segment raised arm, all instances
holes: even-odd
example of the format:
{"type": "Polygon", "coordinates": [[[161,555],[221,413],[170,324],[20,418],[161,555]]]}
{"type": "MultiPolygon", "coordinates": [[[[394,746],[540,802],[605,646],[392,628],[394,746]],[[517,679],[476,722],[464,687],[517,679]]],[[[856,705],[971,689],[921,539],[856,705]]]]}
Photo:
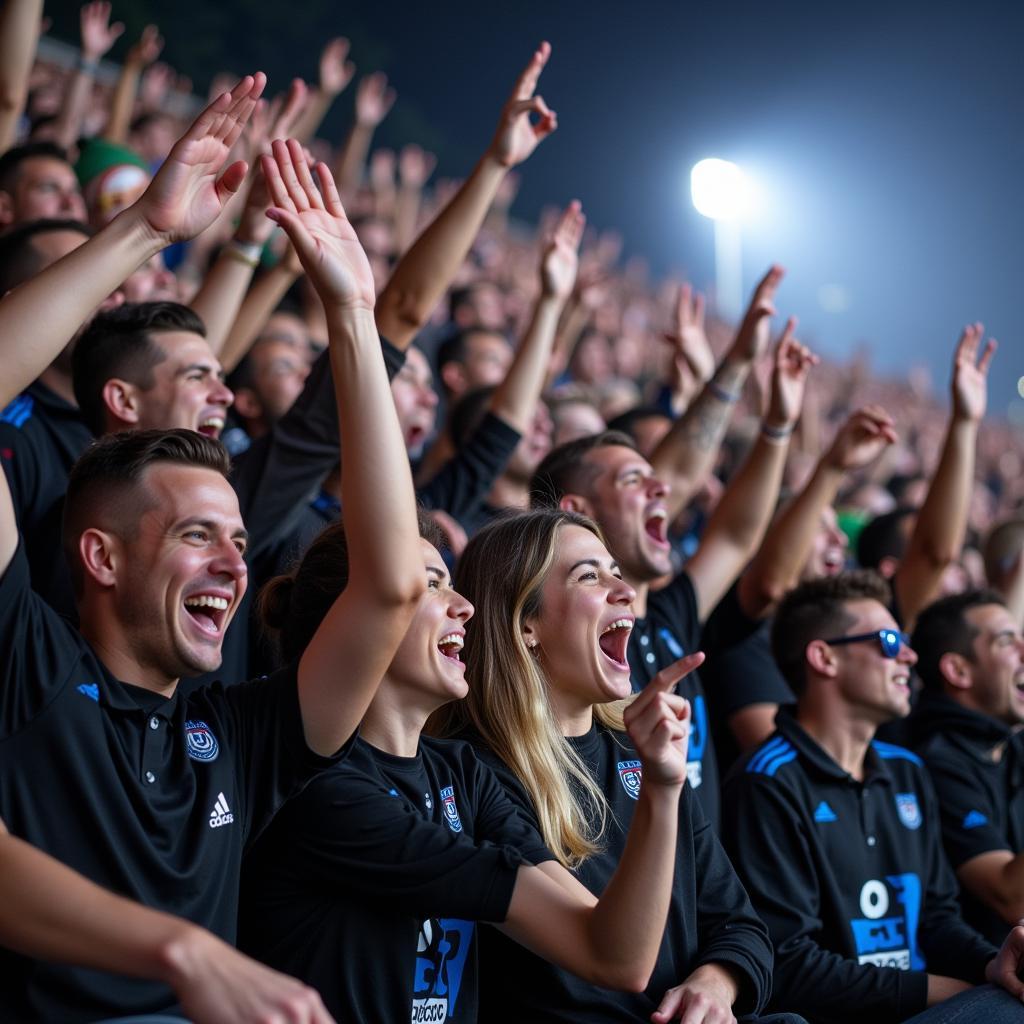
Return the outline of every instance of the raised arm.
{"type": "Polygon", "coordinates": [[[695,588],[700,619],[704,620],[732,584],[762,540],[776,502],[788,451],[788,443],[799,415],[808,372],[818,359],[792,336],[796,321],[791,318],[788,322],[775,354],[770,407],[752,451],[725,491],[706,529],[698,549],[686,567],[695,588]]]}
{"type": "Polygon", "coordinates": [[[0,154],[14,144],[19,119],[25,107],[30,72],[37,48],[43,5],[42,0],[6,0],[0,11],[0,154]]]}
{"type": "Polygon", "coordinates": [[[21,840],[8,834],[0,822],[0,944],[26,956],[166,982],[173,989],[190,1019],[198,1024],[246,1024],[265,1015],[292,1013],[288,1018],[324,1024],[332,1020],[315,992],[293,979],[258,964],[191,922],[151,909],[107,891],[21,840]]]}
{"type": "Polygon", "coordinates": [[[704,661],[699,651],[661,670],[625,712],[626,728],[642,762],[643,784],[620,862],[599,901],[556,862],[520,869],[506,921],[499,928],[537,954],[595,984],[638,992],[646,987],[655,964],[669,908],[671,883],[675,867],[679,801],[685,779],[690,710],[688,702],[671,692],[681,677],[704,661]]]}
{"type": "Polygon", "coordinates": [[[298,141],[273,143],[273,158],[261,158],[274,205],[267,214],[284,228],[325,307],[341,440],[343,514],[350,560],[348,585],[332,606],[300,660],[298,674],[299,697],[307,742],[319,754],[334,754],[355,731],[412,618],[424,584],[411,474],[373,320],[374,290],[370,266],[346,216],[327,165],[317,165],[320,190],[315,185],[298,141]]]}
{"type": "Polygon", "coordinates": [[[904,628],[910,628],[920,610],[936,597],[943,573],[959,555],[965,533],[971,489],[973,485],[978,428],[985,413],[987,398],[987,372],[996,348],[996,341],[990,338],[979,355],[984,329],[981,322],[966,326],[956,348],[952,381],[952,409],[939,462],[904,555],[891,582],[904,628]]]}
{"type": "Polygon", "coordinates": [[[543,42],[521,74],[503,108],[495,136],[478,163],[454,197],[422,234],[400,261],[378,300],[376,318],[381,333],[398,348],[405,350],[425,323],[466,257],[502,181],[510,169],[525,160],[542,140],[558,127],[556,116],[535,92],[539,77],[550,54],[550,44],[543,42]],[[534,113],[539,120],[530,122],[534,113]]]}
{"type": "Polygon", "coordinates": [[[146,25],[139,40],[129,51],[122,66],[112,102],[110,116],[102,137],[111,141],[124,144],[127,140],[137,91],[142,74],[146,67],[158,58],[163,47],[163,40],[155,25],[146,25]]]}
{"type": "Polygon", "coordinates": [[[308,101],[296,123],[293,134],[300,142],[307,143],[312,139],[337,97],[349,85],[356,71],[355,65],[346,59],[350,48],[349,40],[343,36],[328,41],[320,55],[318,87],[311,92],[308,101]]]}
{"type": "Polygon", "coordinates": [[[853,413],[841,427],[829,449],[822,455],[804,489],[787,504],[768,532],[756,556],[741,577],[738,596],[743,611],[749,618],[760,618],[768,615],[785,594],[797,584],[812,547],[823,510],[833,503],[846,474],[864,467],[879,457],[886,447],[897,440],[891,417],[879,406],[867,406],[853,413]]]}
{"type": "MultiPolygon", "coordinates": [[[[718,368],[680,419],[676,421],[651,455],[651,463],[660,478],[672,486],[667,501],[670,522],[682,511],[702,484],[714,463],[727,425],[754,363],[767,349],[776,292],[784,274],[782,267],[773,266],[758,284],[735,339],[718,368]]],[[[689,307],[681,301],[676,346],[681,357],[698,343],[703,332],[703,305],[698,296],[689,307]]]]}
{"type": "MultiPolygon", "coordinates": [[[[0,303],[0,363],[5,367],[0,383],[0,407],[7,404],[51,363],[93,310],[135,269],[169,244],[193,237],[219,214],[227,197],[239,188],[246,172],[244,163],[222,168],[266,81],[262,73],[243,79],[232,92],[223,94],[203,112],[174,147],[152,183],[140,199],[80,247],[9,293],[0,303]]],[[[0,571],[5,570],[17,545],[17,533],[6,475],[0,484],[0,571]]]]}
{"type": "Polygon", "coordinates": [[[111,4],[105,0],[93,0],[83,6],[80,13],[81,52],[75,71],[69,79],[68,85],[55,127],[56,139],[59,145],[69,150],[77,143],[98,64],[124,31],[123,23],[110,23],[111,4]]]}
{"type": "Polygon", "coordinates": [[[346,195],[353,195],[361,183],[373,134],[376,128],[390,110],[396,98],[394,90],[388,88],[386,75],[382,72],[376,72],[363,78],[358,85],[355,102],[355,120],[338,156],[335,171],[339,185],[346,195]]]}

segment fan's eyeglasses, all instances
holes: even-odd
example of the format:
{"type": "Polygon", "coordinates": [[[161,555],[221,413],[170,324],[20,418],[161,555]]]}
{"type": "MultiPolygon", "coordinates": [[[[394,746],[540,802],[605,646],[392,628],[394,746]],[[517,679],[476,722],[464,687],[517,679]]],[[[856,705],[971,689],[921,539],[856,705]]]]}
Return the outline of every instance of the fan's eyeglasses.
{"type": "Polygon", "coordinates": [[[822,641],[831,645],[839,645],[865,641],[878,641],[883,657],[894,659],[898,656],[903,645],[910,647],[910,639],[908,635],[896,630],[882,629],[877,631],[828,639],[822,641]]]}

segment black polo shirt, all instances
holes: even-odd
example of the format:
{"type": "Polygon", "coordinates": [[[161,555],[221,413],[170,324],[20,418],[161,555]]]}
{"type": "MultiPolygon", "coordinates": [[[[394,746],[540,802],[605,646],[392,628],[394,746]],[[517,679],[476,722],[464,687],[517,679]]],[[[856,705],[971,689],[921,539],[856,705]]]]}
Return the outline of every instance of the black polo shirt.
{"type": "Polygon", "coordinates": [[[787,713],[779,713],[777,733],[735,767],[725,782],[723,834],[734,864],[776,947],[772,1005],[802,1014],[821,1024],[870,1021],[880,1024],[901,1022],[926,1008],[927,971],[982,984],[986,965],[998,950],[963,922],[957,905],[955,880],[942,852],[938,808],[927,772],[919,758],[905,749],[874,741],[867,753],[864,782],[853,780],[787,713]]]}
{"type": "Polygon", "coordinates": [[[247,952],[315,987],[338,1021],[385,1024],[402,1021],[477,1022],[476,921],[504,921],[520,865],[554,859],[534,829],[517,813],[498,780],[467,744],[422,737],[415,758],[391,756],[358,739],[346,763],[320,776],[283,809],[245,863],[239,943],[247,952]]]}
{"type": "MultiPolygon", "coordinates": [[[[218,686],[168,698],[115,679],[76,630],[49,608],[30,587],[27,562],[20,546],[0,585],[0,648],[5,652],[0,682],[0,814],[12,832],[105,887],[153,907],[187,918],[233,943],[235,935],[241,858],[244,846],[259,834],[282,803],[335,759],[318,758],[305,744],[293,667],[271,677],[227,689],[218,686]]],[[[0,952],[0,1020],[90,1021],[102,1017],[153,1012],[174,1007],[174,993],[160,984],[27,959],[0,952]]]]}
{"type": "MultiPolygon", "coordinates": [[[[768,999],[773,955],[764,924],[760,921],[691,788],[686,785],[680,798],[676,864],[667,923],[652,976],[644,993],[626,993],[599,988],[539,958],[493,929],[483,929],[481,948],[481,1021],[512,1019],[539,1024],[586,1021],[625,1024],[646,1024],[667,990],[679,984],[702,964],[721,963],[733,969],[742,980],[735,1014],[757,1013],[768,999]]],[[[589,858],[573,873],[598,898],[603,893],[621,860],[643,779],[639,759],[627,736],[595,724],[586,735],[568,739],[608,802],[609,813],[599,852],[589,858]]],[[[514,773],[489,750],[480,751],[496,772],[521,812],[537,827],[535,807],[514,773]]]]}
{"type": "MultiPolygon", "coordinates": [[[[686,655],[700,650],[701,628],[695,591],[689,575],[683,570],[668,586],[648,594],[646,617],[636,619],[629,640],[627,654],[634,691],[639,691],[662,669],[686,655]]],[[[698,672],[692,672],[678,684],[676,691],[691,702],[691,731],[689,741],[687,770],[688,780],[700,801],[706,817],[717,832],[720,821],[719,777],[704,688],[698,672]]]]}
{"type": "Polygon", "coordinates": [[[78,409],[37,380],[0,413],[0,458],[10,487],[19,529],[24,537],[33,585],[55,609],[70,617],[75,617],[73,592],[61,544],[61,522],[68,477],[72,466],[92,440],[92,434],[82,420],[78,409]]]}
{"type": "MultiPolygon", "coordinates": [[[[925,761],[938,796],[945,849],[955,871],[974,857],[993,851],[1008,851],[1015,855],[1024,851],[1024,735],[993,718],[964,707],[945,695],[923,692],[914,713],[915,734],[922,738],[917,750],[925,761]]],[[[959,896],[966,920],[996,944],[1002,943],[1011,924],[963,888],[959,896]]]]}

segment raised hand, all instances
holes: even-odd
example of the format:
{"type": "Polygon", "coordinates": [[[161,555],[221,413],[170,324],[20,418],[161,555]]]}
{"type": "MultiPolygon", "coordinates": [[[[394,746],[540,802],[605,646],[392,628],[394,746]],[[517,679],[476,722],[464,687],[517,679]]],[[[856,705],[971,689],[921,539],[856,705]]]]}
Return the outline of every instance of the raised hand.
{"type": "Polygon", "coordinates": [[[140,85],[139,96],[141,106],[146,110],[153,111],[161,109],[171,88],[175,86],[177,79],[176,73],[168,64],[158,61],[149,66],[143,74],[140,85]]]}
{"type": "Polygon", "coordinates": [[[870,405],[854,411],[840,428],[823,461],[834,469],[844,472],[860,469],[871,463],[890,445],[898,440],[891,416],[880,406],[870,405]]]}
{"type": "Polygon", "coordinates": [[[160,35],[156,25],[150,24],[145,27],[137,43],[131,46],[125,62],[142,66],[146,66],[157,60],[164,46],[164,40],[160,35]]]}
{"type": "Polygon", "coordinates": [[[319,86],[322,92],[332,96],[340,94],[350,83],[356,71],[354,63],[346,60],[350,47],[349,39],[342,37],[329,40],[321,53],[319,64],[319,86]]]}
{"type": "Polygon", "coordinates": [[[663,337],[672,347],[677,366],[681,362],[696,381],[703,383],[710,379],[715,370],[715,360],[705,332],[705,302],[702,293],[694,293],[689,283],[683,283],[680,287],[676,303],[674,331],[665,333],[663,337]]]}
{"type": "Polygon", "coordinates": [[[355,103],[355,113],[357,122],[362,126],[375,128],[383,120],[395,102],[396,92],[388,87],[386,73],[376,72],[363,78],[358,85],[355,103]]]}
{"type": "Polygon", "coordinates": [[[265,85],[265,75],[258,73],[242,79],[231,92],[222,94],[202,112],[183,137],[176,143],[154,179],[133,209],[141,215],[151,231],[168,244],[195,237],[215,220],[229,197],[239,190],[247,169],[244,162],[234,163],[221,173],[230,152],[248,120],[265,85]]]}
{"type": "Polygon", "coordinates": [[[420,146],[413,144],[407,144],[401,151],[398,163],[402,187],[421,190],[432,173],[436,165],[436,157],[431,153],[424,151],[420,146]]]}
{"type": "Polygon", "coordinates": [[[794,337],[796,318],[790,317],[777,346],[774,360],[771,397],[767,419],[772,427],[784,429],[794,426],[800,414],[807,377],[811,368],[819,362],[819,358],[794,337]]]}
{"type": "Polygon", "coordinates": [[[754,294],[746,312],[731,350],[736,357],[753,362],[766,352],[770,341],[770,319],[776,312],[774,303],[777,291],[785,272],[781,266],[773,265],[755,288],[754,294]]]}
{"type": "Polygon", "coordinates": [[[980,322],[967,325],[964,329],[958,343],[954,359],[952,386],[953,414],[956,419],[978,422],[984,417],[987,403],[987,372],[998,343],[990,337],[978,358],[979,347],[984,334],[984,326],[980,322]]]}
{"type": "Polygon", "coordinates": [[[105,55],[126,29],[122,22],[110,24],[111,4],[105,0],[95,0],[82,6],[80,14],[80,33],[82,57],[88,61],[97,61],[105,55]]]}
{"type": "Polygon", "coordinates": [[[557,115],[549,109],[541,96],[534,95],[540,74],[550,55],[551,50],[550,43],[542,42],[517,80],[511,94],[503,107],[496,132],[489,149],[490,155],[506,168],[511,168],[527,159],[540,142],[557,128],[557,115]],[[537,114],[537,122],[530,122],[531,114],[537,114]]]}
{"type": "Polygon", "coordinates": [[[624,721],[631,740],[641,760],[644,785],[681,786],[686,780],[690,709],[689,702],[673,692],[677,682],[704,662],[704,653],[697,652],[682,658],[663,669],[650,681],[624,712],[624,721]]]}
{"type": "Polygon", "coordinates": [[[567,300],[572,293],[576,281],[578,266],[578,252],[586,221],[579,200],[573,200],[563,213],[544,251],[541,264],[542,293],[547,297],[567,300]]]}
{"type": "Polygon", "coordinates": [[[331,173],[325,164],[318,163],[315,169],[320,185],[319,191],[314,183],[301,145],[294,140],[278,141],[272,144],[273,157],[262,156],[261,161],[274,206],[267,211],[267,216],[284,229],[293,245],[307,275],[316,288],[329,313],[332,308],[373,310],[375,301],[373,277],[369,263],[342,205],[331,173]]]}

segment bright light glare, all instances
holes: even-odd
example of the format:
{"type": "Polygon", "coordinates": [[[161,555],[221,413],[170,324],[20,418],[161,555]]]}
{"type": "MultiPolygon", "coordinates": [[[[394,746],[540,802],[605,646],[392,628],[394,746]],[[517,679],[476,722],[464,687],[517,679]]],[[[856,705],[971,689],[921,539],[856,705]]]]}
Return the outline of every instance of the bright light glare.
{"type": "Polygon", "coordinates": [[[748,208],[749,186],[743,173],[737,165],[729,161],[712,158],[702,160],[693,167],[691,173],[691,192],[693,204],[699,213],[713,220],[738,220],[748,208]]]}

